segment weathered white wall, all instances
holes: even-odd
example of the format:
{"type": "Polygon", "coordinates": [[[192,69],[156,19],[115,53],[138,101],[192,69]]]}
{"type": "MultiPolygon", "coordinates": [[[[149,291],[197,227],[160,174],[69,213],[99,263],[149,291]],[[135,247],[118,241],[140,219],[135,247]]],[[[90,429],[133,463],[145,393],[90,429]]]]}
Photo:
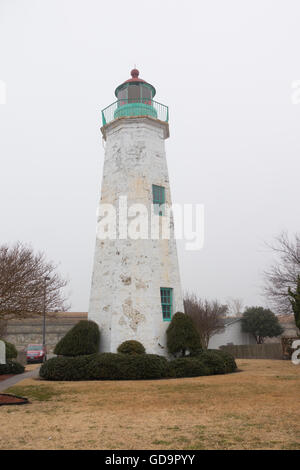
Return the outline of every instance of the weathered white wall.
{"type": "MultiPolygon", "coordinates": [[[[95,252],[89,312],[88,317],[98,323],[101,331],[101,351],[115,352],[120,343],[126,340],[134,339],[142,342],[148,353],[167,354],[165,332],[170,322],[163,321],[161,308],[160,287],[173,287],[173,313],[184,310],[177,257],[176,242],[173,237],[173,223],[171,219],[171,240],[131,240],[101,240],[97,238],[95,252]]],[[[171,198],[164,140],[168,130],[166,124],[150,118],[120,118],[105,127],[106,146],[101,195],[101,203],[114,204],[118,210],[118,197],[128,195],[128,207],[134,203],[142,203],[150,209],[152,202],[152,184],[165,186],[166,203],[171,204],[171,198]]]]}
{"type": "Polygon", "coordinates": [[[233,323],[227,324],[223,333],[216,334],[210,339],[209,344],[209,349],[217,349],[221,346],[226,345],[230,343],[236,345],[241,345],[256,344],[255,338],[251,334],[242,332],[242,325],[241,321],[234,321],[233,323]]]}

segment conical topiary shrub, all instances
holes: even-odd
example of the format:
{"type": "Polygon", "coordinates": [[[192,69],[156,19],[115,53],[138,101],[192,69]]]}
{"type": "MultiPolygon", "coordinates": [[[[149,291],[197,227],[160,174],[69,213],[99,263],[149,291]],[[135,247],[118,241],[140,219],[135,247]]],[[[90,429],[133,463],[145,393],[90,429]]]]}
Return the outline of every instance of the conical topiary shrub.
{"type": "Polygon", "coordinates": [[[7,361],[13,359],[17,358],[18,352],[14,344],[11,343],[4,340],[4,341],[6,348],[6,359],[7,361]]]}
{"type": "Polygon", "coordinates": [[[58,355],[67,356],[77,356],[93,354],[99,352],[100,332],[98,326],[95,322],[87,320],[81,320],[70,330],[67,333],[57,344],[54,350],[54,354],[58,355]]]}
{"type": "Polygon", "coordinates": [[[192,355],[199,353],[202,349],[199,335],[190,317],[182,312],[177,312],[173,317],[169,326],[166,333],[167,335],[167,347],[169,352],[173,355],[181,354],[184,357],[187,351],[192,355]]]}

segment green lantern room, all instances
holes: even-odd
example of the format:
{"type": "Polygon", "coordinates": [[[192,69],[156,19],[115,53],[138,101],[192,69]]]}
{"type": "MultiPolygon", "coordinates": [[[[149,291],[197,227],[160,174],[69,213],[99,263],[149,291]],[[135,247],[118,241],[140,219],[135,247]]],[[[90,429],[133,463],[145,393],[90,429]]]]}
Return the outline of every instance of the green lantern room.
{"type": "Polygon", "coordinates": [[[139,72],[136,68],[131,71],[131,77],[116,88],[115,94],[117,101],[103,110],[102,111],[102,120],[104,126],[114,120],[123,117],[142,117],[146,116],[166,122],[168,122],[168,107],[153,100],[156,93],[155,87],[139,77],[139,72]]]}

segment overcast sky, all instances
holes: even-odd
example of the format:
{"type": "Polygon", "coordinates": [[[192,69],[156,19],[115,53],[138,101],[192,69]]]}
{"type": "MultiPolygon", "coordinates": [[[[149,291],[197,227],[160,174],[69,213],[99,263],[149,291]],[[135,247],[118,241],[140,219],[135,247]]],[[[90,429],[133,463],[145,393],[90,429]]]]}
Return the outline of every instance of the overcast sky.
{"type": "Polygon", "coordinates": [[[72,311],[87,311],[91,278],[96,225],[96,210],[100,192],[104,152],[101,139],[101,109],[114,102],[114,88],[130,77],[130,70],[137,64],[141,77],[157,87],[156,100],[170,106],[170,138],[166,144],[173,202],[205,204],[205,245],[200,252],[186,252],[182,241],[177,245],[183,287],[206,297],[225,301],[229,297],[240,297],[247,305],[266,304],[261,295],[262,273],[273,258],[264,245],[282,230],[292,233],[299,231],[300,105],[291,104],[292,82],[300,79],[300,1],[277,0],[160,0],[129,2],[122,0],[0,0],[0,78],[7,84],[7,103],[0,106],[0,243],[28,242],[37,250],[44,250],[50,259],[60,264],[61,273],[70,278],[72,311]]]}

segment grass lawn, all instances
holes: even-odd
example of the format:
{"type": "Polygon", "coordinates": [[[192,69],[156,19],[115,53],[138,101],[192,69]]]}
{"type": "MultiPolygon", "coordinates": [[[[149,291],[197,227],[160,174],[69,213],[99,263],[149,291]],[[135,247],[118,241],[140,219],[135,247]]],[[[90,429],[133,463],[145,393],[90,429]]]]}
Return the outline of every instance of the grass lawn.
{"type": "Polygon", "coordinates": [[[149,381],[46,382],[35,379],[26,379],[6,392],[28,397],[31,405],[0,407],[0,449],[221,449],[300,449],[300,367],[288,361],[254,360],[237,360],[241,372],[228,375],[193,378],[149,381]]]}

